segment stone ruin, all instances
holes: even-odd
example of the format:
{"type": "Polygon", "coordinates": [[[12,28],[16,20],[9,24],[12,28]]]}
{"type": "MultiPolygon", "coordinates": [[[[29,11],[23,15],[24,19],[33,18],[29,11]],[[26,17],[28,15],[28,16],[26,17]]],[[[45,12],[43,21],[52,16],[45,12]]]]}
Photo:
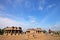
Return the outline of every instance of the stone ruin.
{"type": "Polygon", "coordinates": [[[8,27],[4,28],[4,35],[18,35],[22,33],[22,28],[21,27],[17,27],[11,26],[13,27],[8,27]]]}
{"type": "Polygon", "coordinates": [[[21,27],[17,27],[11,26],[13,27],[8,27],[4,28],[5,32],[4,30],[4,35],[15,35],[26,34],[30,34],[39,33],[43,33],[41,28],[35,28],[37,29],[30,28],[32,29],[27,29],[27,31],[25,32],[23,32],[21,27]]]}

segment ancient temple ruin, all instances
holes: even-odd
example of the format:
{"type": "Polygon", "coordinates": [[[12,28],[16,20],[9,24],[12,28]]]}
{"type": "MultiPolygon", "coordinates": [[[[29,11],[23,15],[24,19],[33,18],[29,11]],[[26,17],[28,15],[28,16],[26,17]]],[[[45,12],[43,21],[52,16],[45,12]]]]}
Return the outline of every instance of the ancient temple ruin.
{"type": "Polygon", "coordinates": [[[13,27],[8,27],[4,28],[5,32],[4,31],[4,35],[18,35],[22,33],[22,28],[21,27],[17,27],[11,26],[13,27]]]}
{"type": "Polygon", "coordinates": [[[26,33],[34,33],[32,34],[37,33],[42,33],[42,29],[40,28],[32,29],[34,28],[30,29],[27,29],[26,33]]]}
{"type": "Polygon", "coordinates": [[[23,32],[21,27],[17,27],[11,26],[13,27],[8,27],[4,28],[5,32],[4,30],[4,35],[15,35],[26,34],[30,34],[39,33],[43,33],[41,28],[34,28],[36,29],[32,28],[28,29],[24,32],[23,32]]]}

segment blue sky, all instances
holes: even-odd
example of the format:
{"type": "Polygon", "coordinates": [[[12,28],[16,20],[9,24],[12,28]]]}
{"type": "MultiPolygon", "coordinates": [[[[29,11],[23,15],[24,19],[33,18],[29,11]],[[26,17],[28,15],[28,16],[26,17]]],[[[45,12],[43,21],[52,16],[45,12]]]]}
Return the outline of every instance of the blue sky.
{"type": "Polygon", "coordinates": [[[3,28],[7,26],[19,26],[17,27],[21,26],[24,30],[28,28],[38,28],[36,27],[40,28],[39,27],[46,30],[50,29],[55,30],[60,30],[60,24],[59,26],[60,22],[60,0],[0,0],[0,28],[3,28]]]}

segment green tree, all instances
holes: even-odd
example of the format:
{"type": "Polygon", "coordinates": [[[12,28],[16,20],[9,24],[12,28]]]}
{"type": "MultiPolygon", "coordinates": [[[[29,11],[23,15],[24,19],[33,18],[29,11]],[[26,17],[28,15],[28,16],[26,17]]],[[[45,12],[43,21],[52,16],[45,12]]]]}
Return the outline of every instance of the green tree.
{"type": "Polygon", "coordinates": [[[48,31],[44,30],[41,32],[45,33],[48,31]]]}
{"type": "Polygon", "coordinates": [[[0,29],[0,35],[3,35],[4,31],[4,29],[0,29]]]}

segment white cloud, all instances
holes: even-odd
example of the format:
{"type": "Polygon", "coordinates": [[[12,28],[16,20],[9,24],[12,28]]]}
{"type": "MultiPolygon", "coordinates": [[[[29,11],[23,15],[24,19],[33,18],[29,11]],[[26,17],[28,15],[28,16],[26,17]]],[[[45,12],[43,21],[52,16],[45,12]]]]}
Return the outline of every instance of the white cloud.
{"type": "Polygon", "coordinates": [[[55,8],[53,11],[48,14],[41,20],[40,24],[42,24],[46,23],[47,19],[48,21],[50,17],[51,18],[55,13],[55,8]]]}
{"type": "Polygon", "coordinates": [[[29,25],[29,23],[19,22],[15,20],[9,18],[1,17],[0,18],[0,28],[4,28],[8,26],[10,27],[14,26],[19,27],[23,27],[21,28],[25,31],[28,27],[29,28],[30,23],[29,25]]]}
{"type": "Polygon", "coordinates": [[[25,18],[22,20],[21,17],[16,17],[17,16],[11,15],[11,14],[7,14],[7,13],[0,11],[1,14],[0,14],[0,28],[5,28],[6,26],[10,26],[11,27],[11,26],[16,26],[19,27],[19,26],[23,28],[23,30],[26,30],[27,28],[30,28],[33,24],[31,24],[35,22],[35,18],[33,16],[29,16],[29,21],[26,21],[25,18]],[[17,21],[17,20],[20,20],[20,21],[17,21]],[[14,18],[14,19],[11,18],[14,18]],[[18,18],[16,19],[16,18],[18,18]],[[20,18],[20,19],[19,18],[20,18]],[[14,19],[15,19],[15,20],[14,19]]]}
{"type": "Polygon", "coordinates": [[[22,17],[18,17],[10,14],[3,11],[0,11],[0,28],[6,28],[4,27],[11,26],[9,27],[14,26],[21,27],[25,30],[28,28],[30,27],[27,25],[29,25],[28,21],[24,20],[26,19],[22,17]],[[16,21],[19,20],[21,21],[16,21]],[[15,20],[14,21],[14,19],[15,19],[15,20]]]}
{"type": "Polygon", "coordinates": [[[29,16],[29,22],[31,23],[35,23],[36,22],[36,18],[32,16],[29,16]]]}
{"type": "Polygon", "coordinates": [[[47,3],[47,0],[40,0],[38,8],[38,10],[42,11],[42,10],[51,8],[56,6],[56,4],[52,3],[54,4],[48,4],[50,5],[45,4],[47,3]],[[46,5],[47,5],[47,6],[46,7],[46,5]]]}
{"type": "Polygon", "coordinates": [[[60,29],[60,22],[56,22],[52,27],[51,25],[51,29],[57,31],[59,31],[60,29]]]}
{"type": "Polygon", "coordinates": [[[44,7],[40,6],[39,5],[38,10],[43,10],[43,8],[44,7]]]}
{"type": "Polygon", "coordinates": [[[54,7],[56,4],[52,4],[50,5],[46,6],[49,8],[50,8],[54,7]]]}
{"type": "Polygon", "coordinates": [[[24,18],[22,13],[19,14],[21,15],[16,16],[18,15],[14,15],[4,11],[0,11],[0,17],[4,17],[11,18],[17,20],[24,21],[26,19],[24,18]]]}
{"type": "Polygon", "coordinates": [[[14,20],[8,18],[0,17],[0,27],[12,26],[20,26],[20,23],[14,20]]]}
{"type": "Polygon", "coordinates": [[[17,18],[17,17],[10,14],[6,12],[1,10],[0,13],[0,17],[6,17],[9,18],[7,17],[17,18]]]}
{"type": "Polygon", "coordinates": [[[46,1],[47,0],[40,0],[38,8],[38,10],[42,11],[44,8],[46,1]]]}

